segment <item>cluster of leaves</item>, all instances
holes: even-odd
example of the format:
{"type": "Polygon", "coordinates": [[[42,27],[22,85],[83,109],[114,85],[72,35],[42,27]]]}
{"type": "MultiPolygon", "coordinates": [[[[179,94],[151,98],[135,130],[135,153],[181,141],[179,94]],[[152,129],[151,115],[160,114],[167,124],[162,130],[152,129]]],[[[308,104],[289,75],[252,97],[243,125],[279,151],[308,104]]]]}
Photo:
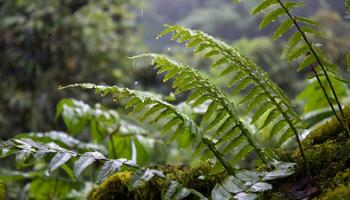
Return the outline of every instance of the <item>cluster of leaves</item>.
{"type": "MultiPolygon", "coordinates": [[[[134,168],[138,166],[144,166],[148,163],[164,163],[167,159],[167,153],[169,150],[165,148],[165,144],[159,140],[146,135],[150,133],[144,128],[127,117],[120,117],[117,111],[107,109],[98,104],[93,107],[80,101],[72,99],[62,99],[57,106],[56,118],[61,117],[68,129],[68,133],[59,131],[41,132],[35,132],[17,135],[15,139],[4,142],[2,147],[13,145],[13,151],[8,152],[11,148],[3,148],[2,150],[5,155],[16,154],[17,167],[31,167],[32,173],[20,173],[3,169],[0,172],[0,179],[11,185],[15,181],[18,185],[22,182],[30,181],[25,191],[27,195],[33,198],[39,198],[47,196],[62,198],[83,198],[93,186],[94,177],[83,176],[79,179],[76,179],[86,168],[94,162],[99,167],[101,162],[105,162],[97,176],[98,183],[119,169],[124,170],[126,164],[130,164],[127,169],[134,168]],[[76,161],[72,171],[67,164],[69,160],[76,161]],[[87,136],[92,143],[79,140],[74,137],[84,138],[87,136]],[[49,166],[47,171],[41,161],[49,162],[49,166]],[[59,176],[63,172],[71,178],[70,180],[59,176]],[[52,175],[52,178],[48,177],[48,172],[58,171],[52,175]],[[22,142],[30,144],[18,146],[22,142]],[[44,155],[52,160],[43,159],[44,155]],[[52,191],[53,185],[58,191],[52,191]],[[36,187],[41,184],[43,187],[36,187]]],[[[147,171],[136,171],[129,187],[133,188],[140,184],[142,180],[151,178],[153,171],[144,169],[147,171]]],[[[15,187],[8,190],[9,196],[17,192],[15,187]]]]}
{"type": "Polygon", "coordinates": [[[213,200],[226,200],[235,199],[240,200],[257,199],[258,197],[257,193],[260,193],[272,189],[272,185],[266,182],[268,181],[277,179],[285,177],[293,174],[295,165],[294,163],[286,163],[274,162],[273,165],[275,169],[271,171],[258,172],[245,170],[241,170],[236,173],[232,176],[228,176],[222,183],[218,183],[214,188],[211,196],[213,200]]]}
{"type": "Polygon", "coordinates": [[[205,52],[203,56],[205,58],[213,57],[214,61],[211,68],[222,67],[222,71],[219,76],[221,77],[226,75],[231,77],[228,87],[236,86],[232,93],[234,95],[240,92],[247,92],[243,93],[244,97],[239,103],[246,105],[246,113],[251,113],[251,123],[256,125],[260,129],[265,128],[273,122],[273,130],[270,137],[279,136],[279,145],[283,144],[286,140],[293,136],[293,134],[297,136],[298,129],[302,129],[302,121],[294,111],[289,100],[278,86],[273,82],[265,71],[243,55],[228,45],[200,31],[194,31],[176,25],[170,26],[162,32],[159,36],[163,36],[169,33],[173,33],[172,39],[182,43],[186,43],[186,47],[195,47],[195,54],[205,52]],[[258,120],[266,113],[270,113],[264,122],[258,120]],[[285,126],[289,128],[284,129],[285,126]]]}
{"type": "Polygon", "coordinates": [[[45,143],[36,142],[30,139],[13,139],[5,142],[1,142],[0,146],[1,152],[1,157],[8,156],[14,154],[16,155],[16,166],[21,167],[32,165],[34,161],[48,157],[53,154],[49,163],[48,172],[51,173],[60,167],[65,165],[64,169],[70,176],[78,178],[87,167],[96,162],[105,162],[98,173],[98,182],[102,182],[106,178],[123,167],[124,166],[130,168],[136,169],[131,180],[130,186],[132,189],[137,187],[144,181],[149,181],[152,177],[157,176],[163,178],[165,177],[160,171],[149,169],[144,169],[139,167],[132,161],[124,159],[108,159],[101,153],[96,151],[80,153],[65,149],[53,142],[45,143]],[[73,170],[70,169],[66,164],[68,161],[75,159],[73,170]]]}
{"type": "MultiPolygon", "coordinates": [[[[269,149],[262,149],[256,144],[256,140],[252,137],[252,133],[248,130],[238,116],[233,103],[229,101],[222,91],[217,87],[204,75],[189,66],[180,64],[164,56],[155,54],[146,54],[133,58],[145,57],[149,57],[153,58],[153,63],[156,69],[161,73],[165,73],[164,82],[174,78],[173,85],[176,94],[188,91],[192,91],[187,100],[192,107],[196,107],[208,102],[208,107],[202,118],[199,126],[185,115],[177,110],[174,106],[162,100],[156,96],[148,93],[115,86],[99,86],[88,83],[71,85],[66,87],[80,87],[88,89],[93,89],[98,93],[103,95],[112,94],[114,101],[118,100],[121,102],[128,102],[125,107],[130,108],[133,113],[136,113],[140,120],[150,123],[158,122],[164,124],[162,132],[167,133],[175,138],[187,133],[193,136],[197,144],[196,152],[201,154],[203,159],[216,158],[216,170],[220,171],[224,169],[231,175],[235,174],[234,165],[243,159],[253,151],[257,153],[260,159],[268,165],[272,160],[271,154],[267,153],[269,149]]],[[[264,112],[253,115],[256,120],[272,107],[268,107],[264,112]]],[[[268,118],[260,128],[268,125],[268,118]]],[[[283,114],[288,114],[289,109],[285,111],[281,109],[283,114]]],[[[279,143],[282,144],[292,135],[288,135],[285,141],[279,143]]],[[[279,119],[276,116],[269,120],[279,119]]],[[[259,90],[257,94],[266,92],[259,90]]],[[[264,98],[257,103],[264,102],[264,98]]],[[[281,94],[281,90],[278,90],[279,94],[281,94]]],[[[276,105],[280,106],[276,101],[276,105]]],[[[283,174],[287,176],[291,174],[283,174]]]]}
{"type": "Polygon", "coordinates": [[[92,141],[103,146],[108,146],[108,156],[114,158],[125,158],[134,160],[137,164],[142,165],[152,162],[159,163],[163,163],[165,158],[157,157],[159,158],[152,157],[153,154],[157,154],[161,150],[164,154],[168,151],[163,148],[164,144],[162,141],[157,140],[150,136],[150,132],[137,123],[125,116],[121,117],[116,110],[106,109],[99,104],[95,104],[94,108],[83,102],[72,99],[62,99],[57,106],[56,118],[57,117],[61,116],[68,130],[69,134],[77,136],[85,133],[89,134],[92,141]]]}

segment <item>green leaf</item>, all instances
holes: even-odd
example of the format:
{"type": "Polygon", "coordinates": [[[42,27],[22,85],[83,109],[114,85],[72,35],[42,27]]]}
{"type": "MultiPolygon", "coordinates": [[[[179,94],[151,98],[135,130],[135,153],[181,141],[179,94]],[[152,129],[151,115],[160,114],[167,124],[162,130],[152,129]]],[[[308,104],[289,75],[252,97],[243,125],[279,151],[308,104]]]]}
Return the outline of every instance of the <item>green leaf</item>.
{"type": "Polygon", "coordinates": [[[288,58],[289,61],[292,61],[300,57],[301,56],[306,55],[306,54],[309,50],[309,48],[307,44],[303,44],[303,45],[296,47],[289,53],[288,58]]]}
{"type": "Polygon", "coordinates": [[[181,200],[187,197],[191,194],[191,190],[182,186],[181,184],[175,181],[172,181],[166,191],[165,194],[162,195],[162,200],[181,200]]]}
{"type": "Polygon", "coordinates": [[[240,104],[246,103],[247,102],[253,99],[258,95],[262,93],[263,93],[263,91],[260,87],[256,86],[257,87],[252,88],[248,93],[239,103],[240,104]]]}
{"type": "Polygon", "coordinates": [[[298,22],[300,22],[312,25],[319,25],[319,23],[312,19],[299,16],[295,16],[295,20],[298,22]]]}
{"type": "Polygon", "coordinates": [[[309,54],[311,55],[306,56],[302,62],[300,64],[297,70],[298,72],[308,67],[317,61],[316,60],[316,59],[314,55],[313,54],[309,54]]]}
{"type": "Polygon", "coordinates": [[[251,10],[251,14],[255,15],[256,14],[260,13],[261,12],[267,8],[278,3],[276,0],[264,0],[253,9],[251,10]]]}
{"type": "Polygon", "coordinates": [[[293,25],[293,20],[292,20],[289,18],[287,19],[277,28],[272,37],[273,40],[274,38],[274,40],[280,37],[288,31],[293,25]]]}
{"type": "Polygon", "coordinates": [[[62,165],[66,163],[72,156],[70,153],[64,153],[66,152],[60,153],[61,152],[57,153],[56,154],[52,159],[49,165],[49,171],[52,172],[58,168],[62,165]]]}
{"type": "Polygon", "coordinates": [[[133,190],[140,186],[141,183],[150,181],[152,178],[156,176],[156,177],[165,178],[164,174],[162,172],[155,170],[149,169],[143,170],[145,169],[137,169],[132,175],[132,177],[130,183],[130,189],[133,190]]]}
{"type": "Polygon", "coordinates": [[[242,135],[240,135],[234,139],[230,141],[222,151],[223,154],[229,153],[228,152],[233,150],[237,147],[243,142],[247,139],[246,138],[245,136],[241,134],[242,135]]]}
{"type": "Polygon", "coordinates": [[[253,84],[252,80],[249,78],[247,78],[243,80],[238,83],[232,92],[232,96],[233,95],[237,94],[246,88],[250,85],[253,84]]]}
{"type": "Polygon", "coordinates": [[[269,102],[264,103],[260,104],[259,108],[257,109],[252,118],[251,123],[251,124],[255,123],[258,119],[264,115],[264,113],[266,113],[273,105],[269,102]]]}
{"type": "Polygon", "coordinates": [[[264,18],[260,24],[259,28],[262,29],[264,28],[272,22],[276,20],[279,16],[284,15],[285,13],[283,8],[279,8],[275,10],[274,10],[264,17],[264,18]]]}
{"type": "Polygon", "coordinates": [[[273,136],[277,134],[287,125],[285,121],[286,120],[282,120],[278,121],[275,123],[274,124],[271,130],[271,131],[270,135],[273,136]]]}
{"type": "Polygon", "coordinates": [[[73,167],[74,175],[77,177],[79,177],[84,170],[90,165],[97,160],[101,159],[105,159],[105,158],[101,153],[97,152],[86,152],[88,153],[84,153],[74,164],[74,169],[73,167]]]}
{"type": "Polygon", "coordinates": [[[98,183],[100,183],[106,179],[108,177],[112,175],[116,171],[123,165],[123,164],[124,163],[118,160],[109,160],[111,161],[106,161],[100,170],[98,174],[98,179],[97,177],[98,183]]]}
{"type": "Polygon", "coordinates": [[[264,128],[274,121],[279,115],[279,113],[278,109],[274,108],[276,109],[271,110],[265,120],[264,123],[259,129],[263,129],[264,128]]]}

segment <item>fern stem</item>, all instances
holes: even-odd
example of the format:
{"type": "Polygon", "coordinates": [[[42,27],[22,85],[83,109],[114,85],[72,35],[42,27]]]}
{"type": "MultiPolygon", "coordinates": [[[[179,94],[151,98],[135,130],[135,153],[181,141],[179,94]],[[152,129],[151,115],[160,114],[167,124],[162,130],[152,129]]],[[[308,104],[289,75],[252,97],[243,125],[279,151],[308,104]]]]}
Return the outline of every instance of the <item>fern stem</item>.
{"type": "Polygon", "coordinates": [[[253,146],[256,152],[262,161],[266,164],[269,169],[271,169],[271,165],[270,164],[264,155],[260,148],[259,149],[251,138],[250,136],[250,132],[245,128],[242,122],[240,122],[239,125],[240,129],[241,129],[243,134],[247,137],[248,142],[253,146]]]}
{"type": "MultiPolygon", "coordinates": [[[[200,139],[208,148],[214,155],[216,158],[230,175],[234,175],[235,171],[233,167],[228,163],[227,163],[223,157],[223,155],[217,150],[215,146],[209,139],[205,138],[202,134],[202,130],[193,122],[193,124],[195,128],[195,133],[192,133],[195,135],[200,134],[200,139]]],[[[171,105],[163,104],[162,102],[158,101],[158,102],[168,109],[173,110],[175,114],[178,117],[184,122],[189,120],[190,119],[186,119],[186,117],[181,114],[171,105]]]]}
{"type": "MultiPolygon", "coordinates": [[[[267,95],[271,102],[272,102],[282,115],[292,130],[296,138],[298,145],[300,151],[302,156],[304,168],[306,173],[310,175],[310,171],[306,160],[304,151],[299,137],[298,132],[289,116],[286,114],[280,105],[275,99],[269,92],[266,92],[267,95]]],[[[260,79],[254,74],[249,71],[251,70],[247,70],[247,71],[254,82],[255,82],[257,86],[261,87],[264,91],[268,91],[264,84],[263,84],[259,81],[260,79]]],[[[228,54],[227,58],[232,60],[231,56],[231,52],[227,51],[228,50],[222,48],[219,46],[216,47],[218,48],[227,54],[228,54]]],[[[258,150],[257,152],[264,162],[267,163],[266,159],[264,157],[262,152],[254,145],[251,145],[258,150]]],[[[272,88],[274,88],[268,82],[267,84],[272,88]]],[[[246,68],[243,63],[241,65],[242,67],[246,68]]],[[[282,101],[286,103],[285,99],[281,99],[282,101]]],[[[249,142],[250,138],[248,137],[247,137],[249,142]]],[[[250,143],[252,142],[254,141],[250,141],[250,143]]],[[[249,130],[248,133],[249,135],[249,130]]]]}
{"type": "MultiPolygon", "coordinates": [[[[293,124],[289,117],[285,116],[286,114],[283,112],[281,112],[283,116],[286,120],[293,132],[296,138],[299,149],[300,152],[302,157],[304,168],[304,172],[311,177],[311,173],[305,156],[305,152],[302,145],[300,138],[296,129],[294,125],[290,125],[293,124]]],[[[277,109],[282,110],[282,109],[279,104],[276,104],[277,109]]]]}
{"type": "MultiPolygon", "coordinates": [[[[311,44],[304,31],[303,31],[293,15],[292,15],[282,2],[281,0],[277,0],[280,5],[284,10],[288,16],[293,22],[293,23],[297,29],[300,33],[303,39],[309,48],[311,52],[320,66],[322,70],[331,89],[333,95],[335,99],[340,112],[344,120],[345,116],[341,105],[332,83],[330,79],[327,71],[320,58],[311,44]]],[[[344,125],[342,121],[338,116],[337,118],[337,119],[349,136],[350,136],[348,125],[344,125]]],[[[313,68],[313,69],[315,76],[319,78],[317,73],[314,67],[313,68]]],[[[337,114],[333,108],[332,110],[334,113],[336,117],[337,115],[337,114]]],[[[333,107],[331,102],[332,101],[328,101],[329,105],[333,107]]],[[[318,83],[323,87],[321,82],[318,83]]],[[[327,100],[330,98],[326,96],[327,100]]],[[[326,95],[325,91],[324,94],[326,95]]]]}
{"type": "MultiPolygon", "coordinates": [[[[316,70],[314,66],[312,64],[311,66],[312,70],[316,77],[319,84],[320,85],[323,92],[327,100],[327,101],[331,108],[333,113],[335,113],[335,115],[336,119],[340,122],[341,126],[346,130],[348,130],[344,127],[347,127],[343,124],[343,120],[340,119],[331,101],[329,96],[326,91],[326,90],[321,81],[319,75],[318,75],[316,70]]],[[[348,131],[347,132],[348,134],[348,131]]]]}
{"type": "MultiPolygon", "coordinates": [[[[233,105],[225,100],[228,98],[224,98],[224,94],[223,94],[219,91],[215,91],[222,97],[217,98],[225,108],[231,116],[232,118],[236,118],[236,121],[238,121],[238,126],[242,133],[247,139],[248,143],[252,146],[262,161],[270,168],[270,165],[268,161],[261,150],[260,149],[251,138],[250,131],[247,130],[244,125],[236,116],[235,110],[233,107],[233,105]]],[[[213,96],[215,96],[214,94],[213,96]]]]}
{"type": "Polygon", "coordinates": [[[208,139],[204,137],[202,137],[201,140],[209,149],[211,151],[228,173],[229,175],[233,175],[235,174],[235,170],[230,164],[226,162],[222,156],[222,154],[218,151],[213,143],[208,139]]]}

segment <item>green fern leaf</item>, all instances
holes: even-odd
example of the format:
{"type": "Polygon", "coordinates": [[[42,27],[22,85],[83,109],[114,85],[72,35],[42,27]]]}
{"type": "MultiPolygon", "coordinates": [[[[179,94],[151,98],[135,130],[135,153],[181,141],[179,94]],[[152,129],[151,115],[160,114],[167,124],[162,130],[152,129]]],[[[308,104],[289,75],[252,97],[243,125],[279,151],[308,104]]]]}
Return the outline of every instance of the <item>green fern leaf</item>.
{"type": "Polygon", "coordinates": [[[293,24],[294,25],[292,20],[288,18],[289,19],[287,19],[277,28],[272,37],[273,40],[274,38],[274,40],[280,37],[285,34],[288,30],[292,28],[293,24]]]}
{"type": "Polygon", "coordinates": [[[293,48],[293,49],[288,55],[288,60],[291,61],[292,61],[300,57],[301,56],[305,55],[309,50],[309,48],[307,44],[301,44],[303,45],[293,48]]]}
{"type": "Polygon", "coordinates": [[[274,109],[270,111],[268,116],[266,118],[262,126],[258,128],[261,129],[262,129],[266,127],[271,123],[278,117],[279,117],[279,113],[277,109],[274,109]]]}
{"type": "MultiPolygon", "coordinates": [[[[174,26],[168,26],[167,28],[171,27],[173,32],[178,32],[183,34],[190,35],[188,41],[196,40],[197,42],[195,48],[203,44],[208,51],[214,50],[218,52],[217,56],[220,61],[219,63],[226,65],[220,76],[236,72],[236,73],[231,80],[229,85],[237,84],[236,87],[239,91],[251,84],[255,84],[252,89],[254,93],[247,92],[249,94],[255,96],[254,100],[258,99],[260,101],[249,101],[247,109],[247,113],[252,112],[259,103],[272,103],[273,107],[277,109],[281,118],[294,130],[296,126],[299,126],[302,122],[298,116],[294,111],[288,98],[280,88],[275,84],[273,82],[265,71],[243,55],[223,42],[212,37],[200,31],[195,31],[176,25],[174,26]],[[256,86],[259,89],[253,90],[256,86]]],[[[301,39],[301,35],[295,33],[293,41],[289,44],[298,43],[301,39]]],[[[287,3],[283,4],[289,9],[298,6],[302,4],[296,3],[287,3]]],[[[248,102],[249,98],[244,98],[244,102],[248,102]]],[[[293,135],[298,136],[297,131],[293,135]]],[[[214,65],[217,60],[214,59],[214,65]]]]}
{"type": "Polygon", "coordinates": [[[300,64],[297,70],[297,71],[301,71],[306,68],[310,66],[311,65],[316,62],[316,57],[315,59],[314,55],[310,54],[311,55],[306,56],[302,62],[300,64]]]}
{"type": "Polygon", "coordinates": [[[241,104],[245,103],[253,99],[258,95],[262,93],[263,93],[263,89],[257,86],[253,88],[248,92],[248,94],[238,103],[241,104]]]}
{"type": "Polygon", "coordinates": [[[259,27],[261,29],[265,28],[265,27],[282,15],[284,15],[285,14],[283,9],[281,8],[277,8],[279,9],[274,10],[264,17],[264,18],[260,24],[259,27]]]}
{"type": "Polygon", "coordinates": [[[266,113],[269,109],[273,107],[273,104],[272,104],[268,102],[267,103],[261,104],[261,105],[254,114],[251,121],[251,124],[255,123],[261,116],[262,118],[262,115],[266,113]]]}
{"type": "Polygon", "coordinates": [[[298,22],[301,22],[306,24],[315,25],[315,26],[319,25],[319,23],[312,19],[299,16],[295,16],[295,20],[298,22]]]}
{"type": "Polygon", "coordinates": [[[253,9],[252,8],[251,14],[255,15],[256,14],[260,13],[261,12],[267,8],[278,3],[276,0],[264,0],[253,9]]]}

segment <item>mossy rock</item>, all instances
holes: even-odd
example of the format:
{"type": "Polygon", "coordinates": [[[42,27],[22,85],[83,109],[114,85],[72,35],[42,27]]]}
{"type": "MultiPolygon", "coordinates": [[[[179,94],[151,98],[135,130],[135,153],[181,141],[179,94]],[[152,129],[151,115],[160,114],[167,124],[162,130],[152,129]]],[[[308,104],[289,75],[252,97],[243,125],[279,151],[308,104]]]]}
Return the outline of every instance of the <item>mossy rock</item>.
{"type": "MultiPolygon", "coordinates": [[[[307,137],[303,142],[303,147],[308,148],[315,144],[320,144],[330,139],[337,139],[347,137],[349,136],[341,133],[344,133],[343,129],[336,117],[334,117],[329,120],[328,120],[324,123],[318,125],[312,129],[310,133],[307,137]]],[[[350,125],[350,105],[348,105],[342,110],[344,111],[345,119],[344,121],[348,122],[350,125]]]]}
{"type": "MultiPolygon", "coordinates": [[[[161,199],[162,192],[165,191],[170,184],[170,182],[175,180],[184,186],[197,190],[206,196],[210,196],[210,193],[215,184],[223,180],[226,174],[216,174],[215,176],[209,175],[213,165],[207,163],[197,168],[193,169],[187,166],[158,166],[154,168],[163,172],[166,177],[165,179],[157,178],[153,178],[150,182],[144,183],[136,189],[132,191],[129,190],[129,184],[132,172],[126,171],[117,173],[110,177],[97,187],[90,192],[88,199],[93,200],[130,199],[138,200],[139,199],[161,199]]],[[[186,199],[197,199],[192,196],[190,196],[186,199]]]]}
{"type": "MultiPolygon", "coordinates": [[[[274,189],[261,195],[260,199],[266,200],[303,199],[303,193],[307,194],[310,190],[313,194],[305,197],[308,199],[312,198],[322,200],[337,200],[350,199],[350,168],[350,141],[337,120],[334,118],[322,124],[315,127],[303,142],[306,158],[313,178],[313,182],[305,181],[305,175],[300,167],[295,175],[281,180],[276,180],[271,182],[274,189]],[[305,184],[298,189],[294,190],[293,187],[299,187],[298,184],[305,184]],[[292,188],[291,191],[285,190],[286,186],[292,188]]],[[[192,188],[200,192],[205,196],[209,197],[212,189],[216,184],[224,179],[225,174],[220,174],[213,176],[209,176],[212,166],[208,163],[194,170],[187,166],[163,166],[155,168],[165,173],[166,179],[155,178],[132,191],[128,187],[131,175],[131,172],[123,172],[117,173],[110,177],[95,189],[91,191],[88,199],[93,200],[116,199],[161,199],[161,194],[169,185],[172,180],[177,181],[186,187],[192,188]],[[206,177],[202,180],[198,177],[206,177]]],[[[283,160],[296,163],[303,167],[299,149],[297,149],[293,152],[283,153],[283,160]]],[[[346,118],[350,123],[350,106],[344,109],[346,118]]],[[[186,199],[197,199],[192,196],[186,199]]]]}
{"type": "Polygon", "coordinates": [[[325,188],[324,190],[319,197],[319,200],[349,200],[350,198],[350,170],[348,169],[342,172],[338,172],[336,176],[328,183],[328,188],[325,188]]]}
{"type": "Polygon", "coordinates": [[[0,200],[5,200],[5,184],[0,181],[0,200]]]}

